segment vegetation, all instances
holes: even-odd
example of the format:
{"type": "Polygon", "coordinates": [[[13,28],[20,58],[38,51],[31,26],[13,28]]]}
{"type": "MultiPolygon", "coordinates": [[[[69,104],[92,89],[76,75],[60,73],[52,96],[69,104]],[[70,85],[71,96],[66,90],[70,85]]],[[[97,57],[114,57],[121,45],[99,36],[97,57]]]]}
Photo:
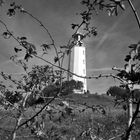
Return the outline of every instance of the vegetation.
{"type": "MultiPolygon", "coordinates": [[[[26,36],[17,36],[14,32],[10,30],[6,23],[0,18],[0,22],[4,29],[2,34],[3,38],[8,40],[12,38],[18,45],[14,49],[16,55],[11,56],[11,60],[22,67],[26,73],[20,75],[17,79],[14,75],[1,72],[0,74],[3,79],[0,83],[0,99],[1,111],[0,120],[1,124],[0,133],[0,138],[3,139],[13,140],[20,139],[39,139],[65,140],[69,139],[74,140],[90,139],[95,140],[117,140],[139,139],[140,135],[140,123],[138,117],[140,102],[139,90],[135,90],[134,86],[140,83],[139,61],[140,59],[140,43],[133,44],[129,46],[130,50],[129,54],[126,55],[124,69],[112,68],[118,72],[115,76],[114,74],[84,77],[83,77],[70,71],[70,69],[63,66],[63,62],[66,56],[71,54],[71,50],[76,44],[81,45],[81,41],[77,41],[76,36],[79,30],[83,30],[83,40],[88,37],[95,36],[97,35],[97,29],[91,23],[94,12],[107,10],[109,16],[118,15],[118,9],[125,10],[125,3],[128,3],[131,7],[139,27],[140,29],[140,20],[131,0],[82,0],[81,3],[85,8],[79,15],[81,18],[81,23],[72,23],[73,34],[66,45],[57,47],[53,37],[46,26],[37,18],[22,7],[14,2],[10,2],[10,5],[7,10],[7,16],[12,18],[17,14],[22,14],[28,16],[40,25],[44,32],[48,35],[50,42],[48,43],[43,43],[39,46],[42,48],[42,56],[40,56],[36,46],[31,42],[30,42],[26,36]],[[107,94],[113,96],[113,100],[114,100],[119,109],[112,108],[112,99],[97,95],[73,95],[73,89],[81,89],[83,85],[80,81],[69,80],[71,75],[74,75],[82,78],[93,79],[105,78],[109,77],[117,79],[120,81],[120,86],[111,87],[107,92],[107,94]],[[54,62],[50,62],[43,57],[50,52],[50,48],[55,50],[54,62]],[[36,58],[46,63],[44,65],[35,65],[29,68],[30,60],[36,58]],[[18,59],[18,54],[22,52],[24,55],[23,59],[18,59]],[[135,103],[134,112],[132,112],[132,104],[135,103]],[[99,102],[93,103],[97,98],[99,102]],[[118,106],[122,105],[123,109],[118,106]]],[[[0,5],[3,7],[5,3],[9,3],[5,0],[0,0],[0,5]]]]}

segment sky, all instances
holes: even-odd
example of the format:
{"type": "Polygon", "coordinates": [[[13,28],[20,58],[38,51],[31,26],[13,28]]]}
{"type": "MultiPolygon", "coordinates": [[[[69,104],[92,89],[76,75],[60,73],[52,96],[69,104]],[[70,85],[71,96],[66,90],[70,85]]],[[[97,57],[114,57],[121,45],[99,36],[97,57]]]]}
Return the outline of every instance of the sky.
{"type": "MultiPolygon", "coordinates": [[[[125,63],[124,59],[129,50],[127,46],[133,43],[137,43],[140,39],[140,31],[138,27],[132,11],[126,3],[126,9],[123,13],[119,8],[119,14],[116,18],[116,16],[109,17],[106,12],[99,12],[99,15],[93,15],[93,19],[92,24],[97,27],[98,35],[95,37],[88,38],[83,42],[86,47],[87,72],[87,76],[112,73],[114,72],[110,69],[114,66],[123,67],[125,63]]],[[[81,20],[79,16],[76,13],[80,12],[83,8],[83,7],[80,3],[81,0],[14,0],[17,2],[23,6],[25,10],[29,11],[31,13],[41,21],[48,29],[52,35],[54,39],[57,46],[66,45],[73,32],[71,28],[71,23],[79,23],[81,20]]],[[[0,17],[8,26],[11,31],[17,36],[27,36],[29,41],[36,45],[37,48],[42,44],[50,41],[48,37],[38,24],[26,15],[18,14],[14,17],[10,18],[6,16],[6,11],[10,2],[14,1],[10,0],[6,3],[0,8],[0,17]]],[[[14,46],[18,45],[13,39],[5,40],[0,36],[0,70],[9,73],[21,73],[23,72],[22,68],[16,65],[11,61],[9,60],[10,56],[14,54],[14,46]]],[[[88,88],[91,93],[97,92],[100,94],[105,93],[110,86],[117,85],[119,81],[109,78],[102,78],[98,80],[92,79],[88,81],[88,88]]],[[[133,2],[140,16],[140,0],[133,0],[133,2]]],[[[53,61],[54,53],[53,48],[46,57],[46,60],[53,61]]],[[[36,64],[45,64],[37,60],[33,60],[29,63],[36,64]]],[[[0,35],[4,31],[3,25],[0,25],[0,35]]],[[[19,57],[22,58],[23,54],[19,54],[19,57]]],[[[67,57],[64,63],[67,64],[67,57]]]]}

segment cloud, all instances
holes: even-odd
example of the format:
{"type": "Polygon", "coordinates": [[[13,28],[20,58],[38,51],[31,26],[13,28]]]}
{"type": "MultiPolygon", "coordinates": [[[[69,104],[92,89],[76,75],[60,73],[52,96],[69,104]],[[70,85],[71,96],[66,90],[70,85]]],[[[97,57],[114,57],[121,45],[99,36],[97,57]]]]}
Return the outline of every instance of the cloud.
{"type": "Polygon", "coordinates": [[[125,17],[126,18],[130,13],[130,8],[129,8],[118,17],[120,18],[115,18],[118,20],[114,20],[114,23],[111,28],[110,25],[106,25],[106,29],[107,28],[109,29],[107,31],[103,31],[101,32],[105,32],[101,38],[99,42],[95,47],[96,49],[100,49],[103,44],[108,38],[112,36],[112,34],[116,34],[117,36],[118,32],[115,30],[120,26],[122,26],[122,24],[121,24],[125,17]]]}

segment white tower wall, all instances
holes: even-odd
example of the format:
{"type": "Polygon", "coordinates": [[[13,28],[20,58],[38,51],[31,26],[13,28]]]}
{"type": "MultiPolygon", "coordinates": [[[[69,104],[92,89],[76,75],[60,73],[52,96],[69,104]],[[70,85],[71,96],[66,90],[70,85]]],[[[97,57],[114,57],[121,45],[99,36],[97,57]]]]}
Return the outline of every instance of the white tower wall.
{"type": "MultiPolygon", "coordinates": [[[[74,48],[74,58],[73,71],[74,73],[80,76],[86,76],[86,48],[82,45],[83,46],[76,45],[74,48]]],[[[74,80],[83,82],[83,91],[81,92],[87,91],[87,80],[84,78],[78,77],[74,75],[73,74],[73,78],[74,80]]]]}

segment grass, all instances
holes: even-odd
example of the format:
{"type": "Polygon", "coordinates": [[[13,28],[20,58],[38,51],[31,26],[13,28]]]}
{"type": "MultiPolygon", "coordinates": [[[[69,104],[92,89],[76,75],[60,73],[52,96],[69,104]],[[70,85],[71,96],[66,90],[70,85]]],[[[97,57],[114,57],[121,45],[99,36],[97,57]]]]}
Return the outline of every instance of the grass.
{"type": "MultiPolygon", "coordinates": [[[[58,110],[55,112],[54,117],[50,120],[46,111],[42,112],[37,118],[38,122],[42,120],[41,119],[42,114],[45,114],[45,120],[44,118],[45,126],[43,130],[43,131],[46,135],[45,138],[41,137],[37,137],[33,134],[31,134],[31,129],[27,128],[29,127],[24,127],[20,129],[17,133],[18,135],[17,140],[70,140],[70,138],[74,137],[78,140],[89,140],[89,136],[85,136],[81,137],[80,136],[81,133],[88,130],[90,128],[91,128],[94,135],[98,135],[100,137],[104,138],[104,140],[108,140],[108,139],[121,133],[124,131],[127,125],[127,117],[125,113],[120,107],[118,108],[113,108],[114,104],[112,98],[104,96],[94,95],[83,95],[75,94],[73,95],[69,95],[65,97],[65,100],[69,101],[71,107],[75,108],[74,113],[74,115],[68,115],[65,113],[63,117],[60,111],[58,110]],[[94,112],[90,109],[87,109],[87,111],[81,112],[75,111],[77,107],[77,109],[82,109],[85,107],[79,104],[83,104],[85,103],[90,106],[97,105],[101,105],[105,107],[107,113],[104,115],[98,112],[94,112]],[[29,136],[30,134],[30,137],[26,137],[29,136]]],[[[8,111],[0,110],[0,140],[10,140],[11,131],[12,131],[15,124],[15,119],[12,119],[11,115],[17,113],[13,111],[12,112],[8,111]]],[[[31,107],[25,112],[25,116],[28,118],[32,116],[37,110],[33,110],[35,109],[31,107]]],[[[140,123],[138,120],[137,124],[138,124],[135,130],[135,135],[139,136],[140,134],[139,129],[140,131],[140,123]]],[[[60,101],[61,100],[57,100],[52,103],[53,104],[57,105],[60,101]]],[[[140,139],[135,136],[135,140],[139,140],[140,139]]],[[[35,122],[31,125],[31,126],[35,125],[35,122]]]]}
{"type": "Polygon", "coordinates": [[[100,104],[101,105],[105,105],[110,106],[114,103],[113,102],[112,98],[107,96],[101,95],[97,95],[91,94],[87,95],[81,94],[83,95],[79,94],[73,94],[66,96],[66,100],[71,100],[75,102],[76,103],[86,103],[91,106],[94,104],[95,105],[99,105],[100,104]]]}

